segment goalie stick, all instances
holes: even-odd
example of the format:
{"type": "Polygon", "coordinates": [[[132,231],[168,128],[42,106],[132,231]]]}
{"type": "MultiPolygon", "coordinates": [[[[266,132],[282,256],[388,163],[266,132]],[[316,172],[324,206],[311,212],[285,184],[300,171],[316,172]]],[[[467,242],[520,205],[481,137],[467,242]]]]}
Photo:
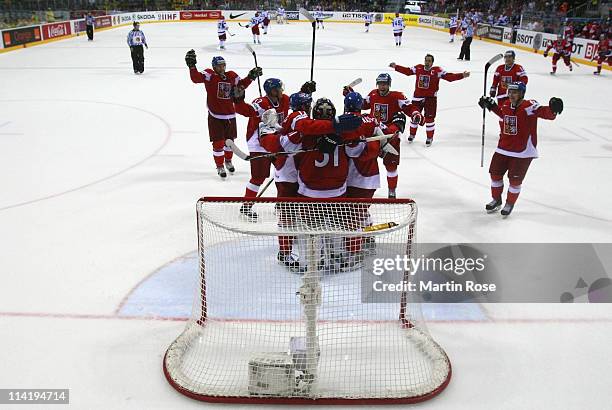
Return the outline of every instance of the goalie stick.
{"type": "MultiPolygon", "coordinates": [[[[483,96],[486,97],[487,91],[487,73],[492,64],[503,58],[503,54],[497,54],[490,59],[485,65],[484,74],[484,81],[483,96]]],[[[480,166],[483,167],[484,165],[484,156],[485,134],[486,110],[487,109],[483,108],[482,117],[482,132],[481,155],[481,162],[480,166]]]]}
{"type": "MultiPolygon", "coordinates": [[[[256,69],[258,66],[258,64],[255,50],[252,48],[250,44],[246,44],[246,48],[250,51],[254,58],[255,65],[256,69]]],[[[259,93],[260,97],[262,97],[262,93],[261,88],[260,79],[258,76],[257,78],[259,93]]]]}
{"type": "Polygon", "coordinates": [[[299,8],[299,12],[311,22],[312,28],[312,41],[311,60],[310,81],[313,81],[314,61],[315,52],[316,30],[316,21],[310,12],[303,8],[299,8]]]}
{"type": "MultiPolygon", "coordinates": [[[[227,147],[231,148],[235,155],[242,159],[246,161],[250,161],[258,159],[268,158],[275,157],[279,155],[292,155],[296,154],[309,152],[313,152],[319,150],[316,148],[303,150],[291,151],[284,151],[272,153],[267,153],[262,155],[252,156],[244,152],[236,145],[234,141],[230,139],[226,139],[225,144],[227,147]]],[[[338,146],[342,146],[347,145],[351,143],[358,142],[368,142],[384,140],[391,138],[395,136],[395,134],[382,134],[384,135],[375,136],[349,142],[338,144],[338,146]]]]}

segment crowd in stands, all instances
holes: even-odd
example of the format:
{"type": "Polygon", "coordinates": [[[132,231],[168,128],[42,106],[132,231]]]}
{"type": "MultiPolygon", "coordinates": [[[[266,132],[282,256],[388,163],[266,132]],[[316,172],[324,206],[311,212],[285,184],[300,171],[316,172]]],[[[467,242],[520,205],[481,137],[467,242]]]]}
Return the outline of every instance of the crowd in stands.
{"type": "MultiPolygon", "coordinates": [[[[459,13],[459,17],[469,17],[473,23],[480,23],[554,33],[562,31],[566,19],[577,6],[584,4],[584,0],[431,0],[421,4],[423,14],[446,16],[459,13]]],[[[66,0],[58,2],[68,9],[58,13],[70,13],[70,18],[75,18],[74,12],[85,13],[82,5],[87,4],[93,6],[112,6],[114,10],[131,11],[185,9],[265,9],[274,10],[281,4],[288,10],[297,10],[300,6],[311,10],[320,5],[324,10],[349,11],[388,11],[389,5],[398,3],[387,0],[376,0],[372,1],[356,0],[195,0],[118,0],[111,1],[90,0],[66,0]]],[[[39,10],[35,11],[23,7],[30,6],[31,1],[0,0],[0,29],[69,19],[45,8],[51,2],[38,0],[34,3],[42,5],[39,10]]],[[[573,19],[574,31],[578,37],[598,39],[601,34],[612,34],[610,18],[595,20],[573,19]]],[[[602,0],[592,0],[596,3],[602,0]]]]}

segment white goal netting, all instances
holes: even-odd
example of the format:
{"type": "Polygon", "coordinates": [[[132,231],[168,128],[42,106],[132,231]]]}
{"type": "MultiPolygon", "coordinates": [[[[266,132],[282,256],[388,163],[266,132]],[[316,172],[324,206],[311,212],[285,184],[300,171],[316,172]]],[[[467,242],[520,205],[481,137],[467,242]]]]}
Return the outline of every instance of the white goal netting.
{"type": "Polygon", "coordinates": [[[169,347],[164,358],[164,371],[169,382],[182,393],[194,398],[211,401],[305,403],[315,400],[333,403],[360,401],[414,402],[428,399],[443,390],[450,378],[451,366],[445,352],[430,336],[421,319],[419,304],[411,303],[406,292],[383,303],[372,302],[367,285],[373,259],[382,255],[410,255],[415,241],[416,205],[410,200],[293,200],[259,199],[245,205],[242,198],[202,198],[197,205],[200,270],[200,287],[195,299],[193,314],[185,330],[169,347]]]}

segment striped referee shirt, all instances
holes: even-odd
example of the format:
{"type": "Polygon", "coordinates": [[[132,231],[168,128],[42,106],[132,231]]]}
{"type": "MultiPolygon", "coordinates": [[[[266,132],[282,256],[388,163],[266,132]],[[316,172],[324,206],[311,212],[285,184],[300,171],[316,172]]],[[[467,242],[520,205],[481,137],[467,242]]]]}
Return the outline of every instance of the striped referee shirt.
{"type": "Polygon", "coordinates": [[[133,29],[128,33],[127,42],[130,47],[134,46],[138,46],[147,45],[146,40],[144,33],[140,30],[133,29]]]}

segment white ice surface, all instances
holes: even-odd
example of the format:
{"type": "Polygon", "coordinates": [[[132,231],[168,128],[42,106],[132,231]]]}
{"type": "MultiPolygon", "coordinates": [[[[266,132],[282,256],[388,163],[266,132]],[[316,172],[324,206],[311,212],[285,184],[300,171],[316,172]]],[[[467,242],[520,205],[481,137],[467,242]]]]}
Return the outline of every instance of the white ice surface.
{"type": "MultiPolygon", "coordinates": [[[[205,194],[242,196],[249,166],[236,160],[237,173],[222,183],[216,175],[206,131],[204,90],[191,83],[183,60],[186,50],[196,48],[202,69],[217,52],[214,24],[205,23],[143,25],[151,47],[146,53],[146,70],[143,76],[134,76],[125,39],[128,27],[97,33],[94,43],[80,37],[0,55],[0,352],[0,387],[70,388],[73,407],[88,409],[196,408],[202,405],[181,396],[167,385],[160,370],[163,351],[184,327],[184,322],[126,318],[117,312],[126,296],[149,274],[196,249],[194,200],[205,194]]],[[[470,79],[441,85],[435,145],[425,150],[423,128],[414,144],[402,146],[399,194],[414,198],[419,205],[418,240],[430,242],[612,242],[612,197],[611,72],[596,79],[587,65],[569,73],[561,66],[556,77],[549,76],[550,63],[541,56],[517,50],[518,59],[530,76],[527,95],[545,104],[552,95],[564,98],[566,111],[554,122],[539,121],[540,158],[533,163],[512,218],[504,221],[481,211],[489,196],[487,168],[479,168],[481,112],[475,104],[482,91],[483,62],[505,48],[475,40],[472,62],[455,61],[460,44],[449,44],[444,32],[407,28],[402,49],[394,48],[389,27],[376,25],[365,35],[362,25],[330,24],[316,34],[319,53],[315,63],[316,97],[327,96],[341,107],[341,85],[361,76],[365,81],[357,89],[365,94],[374,86],[374,77],[392,61],[405,65],[420,63],[425,53],[434,53],[437,63],[449,71],[471,70],[470,79]]],[[[422,408],[582,409],[610,407],[612,310],[606,306],[487,305],[488,321],[431,321],[430,331],[453,361],[453,379],[447,390],[422,408]]],[[[272,26],[257,54],[265,75],[282,78],[289,93],[309,78],[310,28],[304,24],[272,26]]],[[[227,42],[227,66],[244,76],[254,63],[242,44],[250,40],[249,32],[233,24],[236,35],[227,42]]],[[[487,163],[497,140],[497,122],[490,114],[487,119],[487,163]]],[[[392,73],[393,87],[411,95],[415,79],[392,73]]],[[[245,119],[239,120],[240,145],[244,148],[245,119]]],[[[257,96],[256,83],[247,90],[248,99],[257,96]]]]}

